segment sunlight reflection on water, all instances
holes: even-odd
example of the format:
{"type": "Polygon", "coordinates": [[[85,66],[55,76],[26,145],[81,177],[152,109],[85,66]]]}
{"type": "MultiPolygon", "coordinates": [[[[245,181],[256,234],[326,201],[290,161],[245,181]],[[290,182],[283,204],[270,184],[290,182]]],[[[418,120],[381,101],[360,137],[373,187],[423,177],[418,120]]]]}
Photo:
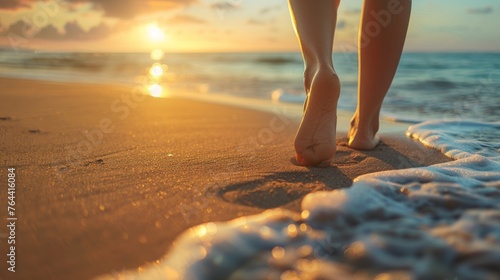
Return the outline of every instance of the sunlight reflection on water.
{"type": "Polygon", "coordinates": [[[156,61],[149,68],[147,77],[144,77],[142,82],[147,89],[147,94],[153,97],[158,98],[164,98],[168,96],[166,81],[168,68],[167,64],[163,64],[159,61],[164,57],[164,52],[160,49],[155,49],[150,52],[151,59],[156,61]]]}
{"type": "Polygon", "coordinates": [[[150,55],[151,59],[155,60],[159,60],[163,58],[164,54],[164,52],[160,49],[155,49],[151,51],[150,55]]]}
{"type": "Polygon", "coordinates": [[[151,96],[159,98],[159,97],[163,97],[165,96],[164,91],[162,86],[156,83],[151,85],[148,88],[148,90],[151,96]]]}
{"type": "Polygon", "coordinates": [[[152,77],[157,78],[159,78],[163,76],[164,74],[164,68],[166,68],[166,65],[163,65],[159,63],[154,63],[151,67],[149,71],[149,73],[152,77]]]}

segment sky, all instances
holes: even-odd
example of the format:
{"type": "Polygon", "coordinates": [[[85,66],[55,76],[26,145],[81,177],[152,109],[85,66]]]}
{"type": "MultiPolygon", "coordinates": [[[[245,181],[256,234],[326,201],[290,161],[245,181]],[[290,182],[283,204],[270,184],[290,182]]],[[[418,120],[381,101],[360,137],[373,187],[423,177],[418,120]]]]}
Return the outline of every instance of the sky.
{"type": "MultiPolygon", "coordinates": [[[[283,0],[82,0],[49,0],[45,1],[23,0],[0,0],[0,44],[2,48],[61,51],[126,52],[141,52],[156,49],[173,52],[189,52],[298,51],[298,44],[291,22],[287,2],[283,0]]],[[[412,16],[405,51],[500,51],[500,0],[419,0],[413,1],[412,16]]],[[[357,37],[362,0],[343,0],[339,9],[334,51],[356,51],[357,37]]],[[[316,0],[304,0],[313,4],[316,0]]]]}

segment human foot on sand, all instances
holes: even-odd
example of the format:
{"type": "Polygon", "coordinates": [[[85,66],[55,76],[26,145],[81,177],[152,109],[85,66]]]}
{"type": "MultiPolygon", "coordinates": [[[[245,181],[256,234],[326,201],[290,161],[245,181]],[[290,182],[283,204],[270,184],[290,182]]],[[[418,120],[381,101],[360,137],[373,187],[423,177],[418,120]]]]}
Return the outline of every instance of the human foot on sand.
{"type": "Polygon", "coordinates": [[[378,117],[374,118],[369,118],[372,123],[366,124],[360,121],[358,113],[356,112],[351,120],[350,129],[347,135],[348,141],[346,145],[354,149],[361,150],[371,150],[375,148],[378,144],[380,142],[380,138],[376,134],[378,130],[379,126],[379,122],[378,117]]]}
{"type": "Polygon", "coordinates": [[[296,135],[294,142],[296,153],[296,160],[300,165],[311,166],[326,166],[330,164],[335,154],[336,148],[336,137],[337,105],[340,92],[340,83],[338,77],[332,68],[328,66],[319,68],[311,76],[313,78],[305,77],[307,93],[307,98],[303,118],[296,135]]]}
{"type": "MultiPolygon", "coordinates": [[[[289,4],[295,31],[297,35],[306,68],[305,75],[305,86],[308,97],[305,106],[305,112],[294,142],[297,162],[302,165],[329,165],[336,151],[336,107],[340,90],[340,83],[333,69],[332,52],[337,19],[338,6],[341,1],[323,0],[315,0],[312,6],[310,1],[296,0],[289,0],[289,4]]],[[[411,7],[411,0],[404,0],[398,1],[397,13],[388,14],[387,9],[392,10],[393,0],[385,0],[375,1],[365,0],[363,5],[361,22],[358,37],[358,57],[359,65],[358,106],[348,136],[348,147],[361,150],[373,149],[380,141],[376,134],[378,130],[378,119],[383,100],[388,91],[394,77],[401,56],[409,22],[411,7]],[[387,14],[391,19],[383,27],[379,26],[377,36],[367,36],[365,31],[370,30],[373,24],[379,22],[380,14],[387,14]]]]}

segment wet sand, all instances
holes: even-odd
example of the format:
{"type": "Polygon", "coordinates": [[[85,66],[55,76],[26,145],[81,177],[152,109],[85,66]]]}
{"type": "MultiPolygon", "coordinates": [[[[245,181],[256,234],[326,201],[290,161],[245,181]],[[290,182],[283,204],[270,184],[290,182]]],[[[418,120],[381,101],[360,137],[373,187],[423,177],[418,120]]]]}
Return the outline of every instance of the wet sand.
{"type": "MultiPolygon", "coordinates": [[[[307,168],[294,165],[292,141],[298,122],[278,112],[268,113],[248,109],[181,98],[156,98],[134,95],[130,87],[55,83],[0,78],[0,152],[1,178],[6,181],[7,167],[16,167],[17,177],[16,209],[18,218],[16,232],[17,273],[9,274],[4,268],[0,273],[6,279],[88,279],[99,275],[138,267],[163,256],[177,236],[189,227],[205,222],[228,220],[244,215],[259,213],[268,208],[282,207],[295,211],[299,210],[301,198],[310,192],[349,187],[356,176],[379,171],[429,165],[450,160],[437,151],[425,148],[415,141],[405,137],[400,125],[382,123],[391,133],[381,133],[382,143],[373,151],[356,151],[340,145],[334,166],[327,168],[307,168]]],[[[1,254],[7,258],[6,230],[1,230],[1,254]]],[[[339,143],[345,135],[345,125],[339,125],[339,143]]],[[[1,192],[0,202],[7,204],[7,193],[1,192]]],[[[348,117],[341,115],[338,123],[348,124],[348,117]]],[[[7,213],[3,210],[0,215],[5,222],[7,213]]]]}

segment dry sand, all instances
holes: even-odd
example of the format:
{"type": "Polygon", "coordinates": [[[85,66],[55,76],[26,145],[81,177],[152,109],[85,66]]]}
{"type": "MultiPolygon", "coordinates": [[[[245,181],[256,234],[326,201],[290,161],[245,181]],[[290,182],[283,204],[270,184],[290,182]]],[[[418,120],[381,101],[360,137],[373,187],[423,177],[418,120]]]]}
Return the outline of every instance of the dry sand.
{"type": "MultiPolygon", "coordinates": [[[[282,115],[180,98],[159,99],[148,96],[137,102],[129,87],[119,86],[64,84],[0,78],[0,149],[1,181],[6,182],[7,167],[17,167],[17,273],[7,273],[4,260],[0,274],[6,279],[87,279],[103,274],[137,267],[156,260],[166,253],[174,240],[185,229],[204,222],[226,220],[245,215],[258,213],[267,208],[282,207],[298,211],[301,198],[309,192],[349,187],[356,176],[378,171],[428,165],[450,160],[436,151],[427,149],[404,136],[404,131],[381,135],[383,143],[371,152],[357,151],[340,146],[335,166],[323,169],[294,166],[292,140],[298,123],[282,115]]],[[[1,254],[6,261],[6,229],[1,230],[1,254]]],[[[7,205],[6,189],[2,188],[0,205],[7,205]]],[[[339,139],[345,134],[345,125],[338,133],[339,139]]],[[[2,221],[6,221],[6,211],[1,210],[2,221]]],[[[347,117],[341,117],[339,122],[348,123],[347,117]]],[[[385,122],[384,126],[399,127],[385,122]]]]}

